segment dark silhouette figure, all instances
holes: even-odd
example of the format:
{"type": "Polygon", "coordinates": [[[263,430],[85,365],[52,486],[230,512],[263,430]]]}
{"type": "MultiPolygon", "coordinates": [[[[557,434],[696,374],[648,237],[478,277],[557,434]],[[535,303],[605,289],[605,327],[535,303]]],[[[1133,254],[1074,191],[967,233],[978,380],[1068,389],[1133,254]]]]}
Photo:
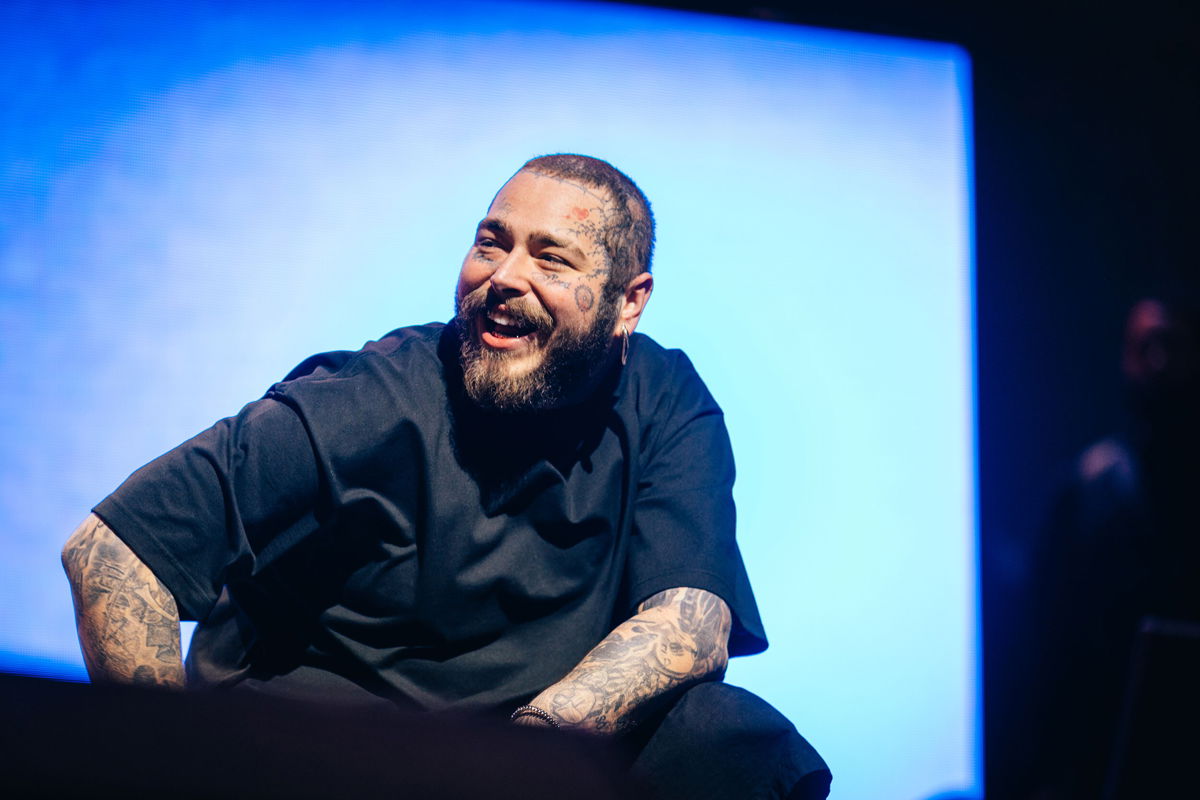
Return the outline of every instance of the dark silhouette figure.
{"type": "Polygon", "coordinates": [[[1112,769],[1136,634],[1144,619],[1200,621],[1200,404],[1196,316],[1188,305],[1152,296],[1135,303],[1127,319],[1121,363],[1127,394],[1129,416],[1122,430],[1087,447],[1076,462],[1070,479],[1057,498],[1036,560],[1039,684],[1036,688],[1029,746],[1036,748],[1036,799],[1101,798],[1112,769]]]}

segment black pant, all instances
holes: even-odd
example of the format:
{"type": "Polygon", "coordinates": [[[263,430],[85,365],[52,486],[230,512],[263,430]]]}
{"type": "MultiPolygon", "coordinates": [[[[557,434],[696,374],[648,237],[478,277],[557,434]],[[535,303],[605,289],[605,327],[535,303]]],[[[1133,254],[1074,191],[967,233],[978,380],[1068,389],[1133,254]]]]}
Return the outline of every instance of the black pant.
{"type": "Polygon", "coordinates": [[[784,716],[757,696],[741,688],[718,682],[698,684],[682,694],[669,708],[639,726],[624,742],[632,759],[631,774],[648,800],[708,800],[782,798],[789,800],[823,800],[828,794],[832,775],[823,759],[784,716]]]}

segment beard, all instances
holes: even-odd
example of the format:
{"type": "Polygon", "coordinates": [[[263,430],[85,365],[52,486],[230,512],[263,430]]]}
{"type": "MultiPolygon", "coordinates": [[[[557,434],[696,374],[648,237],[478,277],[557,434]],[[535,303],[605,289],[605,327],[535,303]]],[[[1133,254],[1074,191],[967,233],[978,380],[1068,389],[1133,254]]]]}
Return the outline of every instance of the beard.
{"type": "Polygon", "coordinates": [[[512,413],[546,410],[559,407],[576,398],[604,363],[612,342],[612,332],[618,313],[618,302],[601,302],[591,325],[584,332],[556,328],[550,315],[530,302],[518,299],[503,301],[509,316],[526,327],[533,327],[531,338],[543,343],[540,361],[523,374],[513,375],[509,367],[515,354],[493,350],[475,340],[476,320],[499,301],[490,301],[489,288],[485,285],[456,301],[455,325],[460,339],[460,360],[465,390],[473,402],[484,409],[512,413]]]}

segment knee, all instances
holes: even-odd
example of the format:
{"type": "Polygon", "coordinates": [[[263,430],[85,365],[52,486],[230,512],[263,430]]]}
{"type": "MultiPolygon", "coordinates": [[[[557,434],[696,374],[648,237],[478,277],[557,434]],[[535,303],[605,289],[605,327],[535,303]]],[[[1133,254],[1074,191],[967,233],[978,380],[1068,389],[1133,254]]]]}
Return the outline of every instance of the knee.
{"type": "Polygon", "coordinates": [[[707,796],[699,787],[709,790],[719,785],[746,787],[746,791],[716,793],[711,796],[744,796],[822,798],[828,794],[830,774],[825,762],[785,716],[761,698],[742,688],[719,682],[697,684],[683,693],[663,718],[643,755],[672,761],[670,772],[688,771],[698,777],[696,797],[707,796]]]}
{"type": "Polygon", "coordinates": [[[708,730],[718,734],[728,731],[735,731],[740,735],[764,740],[794,734],[796,730],[792,723],[771,705],[756,695],[742,688],[721,682],[705,682],[690,688],[679,698],[671,712],[674,716],[685,715],[691,727],[708,730]]]}

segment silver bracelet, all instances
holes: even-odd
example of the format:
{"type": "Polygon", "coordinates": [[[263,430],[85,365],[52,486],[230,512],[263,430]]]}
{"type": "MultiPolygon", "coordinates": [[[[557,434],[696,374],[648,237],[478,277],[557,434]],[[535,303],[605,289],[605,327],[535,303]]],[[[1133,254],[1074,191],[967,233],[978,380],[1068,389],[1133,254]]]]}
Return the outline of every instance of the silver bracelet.
{"type": "Polygon", "coordinates": [[[561,728],[557,719],[543,709],[530,705],[523,705],[514,710],[510,717],[510,721],[515,721],[520,718],[526,716],[532,716],[540,719],[546,722],[553,728],[557,730],[561,728]]]}

